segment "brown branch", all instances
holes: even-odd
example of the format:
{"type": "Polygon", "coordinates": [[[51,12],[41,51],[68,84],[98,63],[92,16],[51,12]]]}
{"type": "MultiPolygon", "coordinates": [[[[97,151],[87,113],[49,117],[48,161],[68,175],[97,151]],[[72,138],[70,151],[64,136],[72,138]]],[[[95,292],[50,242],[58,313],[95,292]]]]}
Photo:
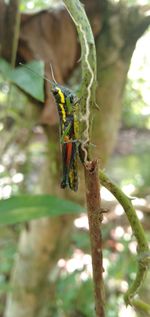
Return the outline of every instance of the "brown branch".
{"type": "Polygon", "coordinates": [[[89,229],[91,245],[92,264],[93,270],[93,276],[95,296],[96,314],[97,317],[105,317],[104,308],[104,294],[103,279],[102,275],[103,271],[102,258],[102,240],[101,229],[102,215],[100,206],[101,202],[100,197],[100,189],[98,173],[98,164],[96,160],[95,161],[91,161],[85,164],[85,169],[84,167],[85,174],[86,196],[88,216],[89,225],[89,229]]]}
{"type": "Polygon", "coordinates": [[[6,58],[8,62],[10,62],[14,68],[15,65],[16,55],[18,43],[19,31],[20,18],[19,5],[19,0],[10,0],[9,4],[4,8],[3,27],[3,32],[1,40],[1,53],[2,57],[6,58]]]}
{"type": "Polygon", "coordinates": [[[129,39],[136,42],[144,33],[146,31],[150,24],[150,15],[148,15],[144,14],[148,12],[148,8],[144,8],[146,7],[144,6],[134,6],[129,9],[129,10],[127,22],[128,24],[127,28],[128,30],[127,34],[129,39]],[[147,11],[145,10],[147,9],[147,11]]]}

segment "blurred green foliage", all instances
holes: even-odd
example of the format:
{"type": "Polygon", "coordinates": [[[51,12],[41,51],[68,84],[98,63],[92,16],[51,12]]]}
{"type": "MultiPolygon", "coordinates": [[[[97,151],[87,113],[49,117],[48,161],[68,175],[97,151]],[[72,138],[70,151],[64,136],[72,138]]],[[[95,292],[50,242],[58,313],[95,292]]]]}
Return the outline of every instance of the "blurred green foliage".
{"type": "Polygon", "coordinates": [[[40,10],[45,9],[51,6],[52,5],[58,5],[56,4],[60,2],[60,0],[33,0],[35,1],[31,0],[21,0],[20,3],[20,9],[21,11],[25,11],[40,10]]]}
{"type": "MultiPolygon", "coordinates": [[[[94,317],[94,309],[93,286],[90,274],[87,274],[87,265],[84,264],[82,268],[75,268],[73,272],[68,272],[66,268],[57,268],[57,274],[51,273],[54,276],[50,280],[52,294],[49,295],[51,299],[48,306],[45,308],[47,311],[47,316],[52,317],[60,317],[64,316],[75,317],[94,317]],[[87,275],[85,281],[82,276],[83,272],[87,275]]],[[[126,279],[130,284],[133,279],[136,263],[136,258],[130,249],[130,243],[135,243],[134,239],[130,236],[127,241],[123,238],[115,238],[112,229],[115,230],[115,227],[111,223],[110,232],[106,236],[107,229],[105,225],[103,229],[107,245],[105,245],[104,252],[105,285],[106,295],[106,317],[114,317],[121,316],[119,312],[123,305],[123,294],[127,286],[126,279]],[[118,244],[122,246],[122,251],[118,251],[117,248],[118,244]],[[105,262],[108,264],[105,266],[105,262]]],[[[11,228],[6,228],[7,232],[2,234],[5,245],[0,247],[0,257],[2,265],[0,271],[0,292],[1,296],[11,289],[9,283],[9,278],[10,270],[13,266],[16,253],[16,242],[14,238],[17,234],[15,227],[14,229],[14,233],[11,232],[11,240],[10,235],[11,228]]],[[[90,254],[90,249],[88,231],[84,231],[80,229],[74,229],[73,236],[74,245],[67,251],[65,261],[67,262],[74,257],[74,253],[77,249],[86,254],[90,254]],[[85,242],[83,248],[82,237],[82,233],[85,237],[85,242]],[[79,241],[76,245],[75,241],[79,241]]],[[[145,299],[148,295],[150,283],[147,283],[147,288],[142,290],[141,295],[145,299]]],[[[127,227],[124,232],[124,234],[128,231],[127,227]]]]}
{"type": "MultiPolygon", "coordinates": [[[[55,317],[67,316],[72,317],[95,317],[94,309],[93,286],[91,276],[88,270],[88,264],[86,265],[83,260],[83,267],[78,268],[82,262],[82,258],[79,263],[77,261],[73,272],[69,272],[67,268],[67,262],[74,258],[74,252],[79,251],[84,254],[90,254],[90,246],[89,242],[88,231],[84,231],[83,229],[74,229],[73,235],[74,239],[73,240],[78,242],[72,249],[72,254],[70,254],[70,250],[68,250],[68,257],[65,258],[66,266],[58,269],[58,274],[53,282],[55,286],[54,287],[49,306],[47,309],[47,315],[55,317]],[[84,234],[85,242],[83,248],[82,239],[82,234],[84,234]]],[[[133,281],[136,264],[136,257],[129,245],[135,244],[134,240],[129,234],[127,240],[124,239],[124,235],[128,233],[128,226],[123,232],[123,236],[120,238],[116,238],[113,232],[118,229],[111,224],[109,234],[105,225],[103,228],[103,234],[105,235],[106,243],[103,254],[104,258],[105,279],[106,303],[106,317],[116,317],[121,316],[121,310],[123,306],[123,294],[127,288],[127,279],[130,284],[133,281]],[[117,247],[122,248],[122,251],[117,251],[117,247]],[[107,231],[108,235],[105,234],[107,231]]],[[[144,298],[147,291],[149,291],[149,284],[147,284],[147,288],[140,294],[144,298]]]]}
{"type": "MultiPolygon", "coordinates": [[[[25,68],[21,67],[12,72],[8,64],[1,60],[0,63],[1,76],[0,89],[0,116],[1,144],[4,138],[7,145],[1,155],[0,166],[0,198],[7,198],[13,195],[31,194],[34,190],[35,194],[40,192],[40,184],[38,183],[39,167],[43,165],[47,154],[47,143],[43,135],[43,130],[39,132],[38,127],[33,128],[34,124],[27,119],[32,116],[28,114],[31,109],[28,99],[13,85],[16,84],[22,89],[26,91],[38,100],[43,101],[43,81],[35,75],[31,73],[25,68]],[[18,182],[15,176],[19,174],[23,176],[18,182]],[[21,136],[22,145],[18,140],[18,135],[21,136]],[[10,89],[10,80],[14,83],[10,89]],[[26,131],[30,131],[26,136],[26,131]]],[[[50,284],[53,284],[51,300],[47,309],[49,317],[94,317],[94,313],[93,286],[88,266],[84,261],[81,267],[82,257],[79,261],[81,265],[75,267],[73,272],[67,269],[67,264],[70,259],[74,259],[74,255],[78,250],[83,254],[90,255],[90,246],[88,232],[86,229],[78,229],[74,227],[71,238],[71,245],[66,252],[64,260],[65,265],[62,267],[56,264],[56,275],[53,276],[53,283],[50,278],[50,284]]],[[[123,306],[123,294],[127,287],[127,281],[132,282],[136,266],[136,255],[133,251],[132,246],[136,249],[136,244],[133,237],[126,222],[120,220],[120,225],[123,229],[121,238],[116,236],[118,224],[112,221],[103,225],[104,255],[104,260],[106,295],[106,317],[121,317],[121,310],[123,306]]],[[[130,153],[123,155],[115,153],[110,162],[107,168],[111,177],[122,186],[132,184],[137,191],[139,196],[145,197],[149,190],[150,186],[149,152],[149,138],[148,136],[143,139],[137,139],[130,153]]],[[[5,300],[7,292],[12,291],[9,282],[11,269],[12,270],[17,252],[17,245],[20,233],[25,224],[14,225],[1,227],[0,238],[0,313],[4,311],[5,300]]],[[[143,99],[141,90],[134,87],[132,79],[128,79],[124,100],[122,121],[124,129],[133,128],[139,131],[142,129],[147,130],[150,128],[150,123],[146,109],[148,108],[143,99]]],[[[45,0],[29,1],[21,0],[21,10],[43,8],[43,5],[49,5],[49,1],[45,0]]],[[[148,295],[150,292],[150,276],[148,276],[145,284],[141,291],[141,297],[148,301],[148,295]]],[[[43,73],[43,65],[34,63],[29,66],[42,75],[43,73]]],[[[137,0],[128,0],[129,4],[137,3],[137,0]]],[[[30,220],[28,212],[23,220],[30,220]]],[[[140,87],[144,86],[144,81],[140,80],[140,87]]],[[[9,214],[10,222],[13,215],[9,214]]],[[[5,206],[1,211],[5,213],[5,206]]],[[[139,316],[133,312],[132,316],[139,316]]],[[[131,142],[130,137],[128,142],[131,142]]]]}
{"type": "Polygon", "coordinates": [[[147,128],[150,129],[150,106],[144,102],[142,94],[142,86],[143,88],[145,82],[142,79],[138,80],[139,86],[139,88],[135,88],[132,80],[128,78],[128,81],[126,87],[123,104],[123,117],[122,115],[123,124],[126,128],[130,128],[133,127],[145,129],[147,128]]]}
{"type": "Polygon", "coordinates": [[[138,154],[132,154],[125,156],[122,157],[118,156],[114,156],[108,165],[108,172],[115,182],[119,183],[122,186],[130,184],[134,185],[136,193],[140,196],[142,196],[150,190],[150,169],[148,168],[149,164],[150,151],[145,153],[142,152],[138,154]]]}
{"type": "MultiPolygon", "coordinates": [[[[62,0],[31,0],[21,0],[20,3],[20,10],[22,11],[26,11],[39,10],[44,9],[53,5],[53,6],[63,2],[62,0]]],[[[129,5],[135,5],[140,3],[140,0],[125,0],[125,2],[129,5]]],[[[149,2],[149,0],[145,0],[144,3],[144,4],[148,4],[149,2]]]]}

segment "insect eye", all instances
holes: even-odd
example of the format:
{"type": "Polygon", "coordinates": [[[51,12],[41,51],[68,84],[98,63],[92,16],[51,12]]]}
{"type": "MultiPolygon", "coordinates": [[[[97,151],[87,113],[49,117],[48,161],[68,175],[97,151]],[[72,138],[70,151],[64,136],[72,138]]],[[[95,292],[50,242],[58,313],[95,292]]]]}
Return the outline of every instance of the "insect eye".
{"type": "Polygon", "coordinates": [[[58,94],[58,90],[56,89],[54,89],[53,92],[54,95],[57,95],[58,94]]]}

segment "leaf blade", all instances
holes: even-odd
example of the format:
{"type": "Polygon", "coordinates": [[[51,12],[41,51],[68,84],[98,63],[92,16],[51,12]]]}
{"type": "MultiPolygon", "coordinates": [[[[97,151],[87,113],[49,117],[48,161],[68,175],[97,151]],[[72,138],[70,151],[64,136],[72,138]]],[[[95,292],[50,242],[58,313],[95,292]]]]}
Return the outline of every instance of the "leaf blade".
{"type": "Polygon", "coordinates": [[[0,201],[0,224],[2,225],[11,224],[15,224],[19,222],[29,221],[35,219],[43,217],[51,217],[74,213],[80,213],[84,211],[82,207],[79,205],[70,201],[55,197],[56,196],[44,195],[35,195],[31,196],[27,195],[23,195],[21,196],[16,196],[6,199],[0,201]]]}
{"type": "Polygon", "coordinates": [[[10,78],[13,83],[15,84],[24,91],[30,95],[34,98],[42,102],[44,102],[44,79],[42,78],[40,78],[44,76],[44,63],[41,61],[33,61],[23,66],[15,68],[17,69],[12,70],[10,78]],[[37,74],[37,75],[34,73],[35,71],[37,74]],[[39,77],[38,75],[39,73],[39,77]]]}

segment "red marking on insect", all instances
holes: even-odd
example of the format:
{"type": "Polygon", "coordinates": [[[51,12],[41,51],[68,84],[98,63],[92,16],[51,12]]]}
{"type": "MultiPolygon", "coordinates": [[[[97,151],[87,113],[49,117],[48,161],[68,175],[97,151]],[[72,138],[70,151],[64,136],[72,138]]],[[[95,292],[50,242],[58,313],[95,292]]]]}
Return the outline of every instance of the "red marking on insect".
{"type": "Polygon", "coordinates": [[[64,140],[66,143],[66,162],[68,167],[70,164],[71,159],[72,155],[72,148],[73,150],[72,142],[69,142],[70,140],[68,136],[66,136],[65,135],[64,140]]]}

